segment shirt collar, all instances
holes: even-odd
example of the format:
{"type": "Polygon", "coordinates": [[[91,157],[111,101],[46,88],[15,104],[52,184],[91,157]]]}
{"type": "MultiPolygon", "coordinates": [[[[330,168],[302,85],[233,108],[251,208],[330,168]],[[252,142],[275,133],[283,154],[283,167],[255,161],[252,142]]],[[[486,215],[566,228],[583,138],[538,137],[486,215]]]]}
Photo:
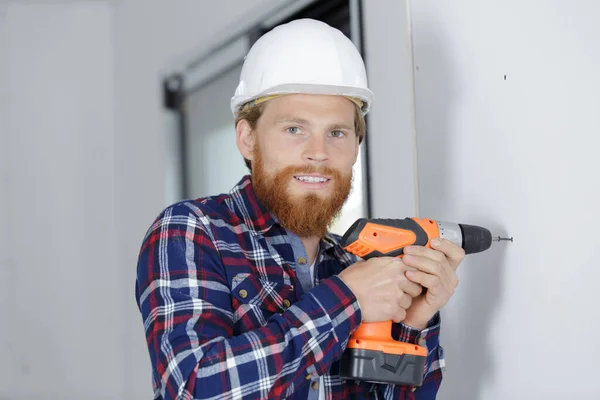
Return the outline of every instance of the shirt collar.
{"type": "Polygon", "coordinates": [[[322,250],[326,251],[331,249],[335,247],[341,247],[339,240],[334,236],[330,233],[329,233],[321,240],[320,245],[322,250]]]}
{"type": "Polygon", "coordinates": [[[251,176],[246,174],[230,192],[231,197],[234,205],[234,212],[243,219],[245,224],[252,230],[259,233],[265,233],[277,222],[273,215],[268,211],[264,205],[258,198],[253,188],[251,176]]]}

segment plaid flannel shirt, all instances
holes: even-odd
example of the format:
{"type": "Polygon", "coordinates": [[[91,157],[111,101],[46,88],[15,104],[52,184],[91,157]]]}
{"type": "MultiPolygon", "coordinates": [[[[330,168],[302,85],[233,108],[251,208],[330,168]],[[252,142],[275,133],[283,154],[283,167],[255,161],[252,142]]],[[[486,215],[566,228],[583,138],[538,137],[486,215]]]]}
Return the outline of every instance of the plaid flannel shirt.
{"type": "Polygon", "coordinates": [[[246,176],[227,194],[177,203],[163,210],[148,230],[141,247],[137,268],[136,299],[143,321],[152,368],[154,399],[233,399],[278,398],[301,399],[317,398],[320,376],[327,399],[368,398],[403,399],[434,399],[442,379],[443,351],[439,343],[439,314],[434,317],[426,329],[420,332],[401,324],[393,324],[393,338],[425,346],[428,350],[424,384],[418,388],[342,380],[339,375],[339,362],[350,335],[361,324],[361,311],[355,296],[336,274],[358,260],[340,247],[339,236],[331,234],[321,240],[315,271],[314,287],[305,291],[298,280],[308,269],[300,239],[286,231],[258,200],[253,190],[250,177],[246,176]]]}

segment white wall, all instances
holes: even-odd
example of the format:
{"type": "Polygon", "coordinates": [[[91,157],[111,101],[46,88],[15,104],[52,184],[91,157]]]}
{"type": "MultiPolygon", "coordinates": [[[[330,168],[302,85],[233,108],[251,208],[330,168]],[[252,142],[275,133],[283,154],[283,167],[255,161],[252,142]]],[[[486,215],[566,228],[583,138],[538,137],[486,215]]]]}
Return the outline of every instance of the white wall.
{"type": "Polygon", "coordinates": [[[591,0],[578,2],[506,0],[501,2],[420,0],[411,2],[415,61],[417,131],[421,214],[427,217],[488,226],[497,234],[514,236],[515,243],[497,245],[487,253],[468,256],[460,270],[461,284],[444,314],[442,338],[446,351],[448,368],[440,399],[600,399],[597,375],[600,352],[596,343],[600,326],[600,315],[596,307],[600,270],[597,266],[596,222],[600,220],[599,140],[600,124],[600,87],[599,2],[591,0]]]}

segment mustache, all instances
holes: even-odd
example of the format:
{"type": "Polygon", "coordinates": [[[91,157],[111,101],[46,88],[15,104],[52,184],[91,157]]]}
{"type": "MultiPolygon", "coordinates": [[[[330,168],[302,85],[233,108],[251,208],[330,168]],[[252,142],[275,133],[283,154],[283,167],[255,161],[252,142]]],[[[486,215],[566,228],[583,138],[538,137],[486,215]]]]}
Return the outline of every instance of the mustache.
{"type": "Polygon", "coordinates": [[[340,171],[336,169],[329,167],[320,167],[308,165],[306,166],[288,166],[281,172],[286,175],[309,174],[316,174],[332,176],[340,176],[342,175],[340,171]]]}

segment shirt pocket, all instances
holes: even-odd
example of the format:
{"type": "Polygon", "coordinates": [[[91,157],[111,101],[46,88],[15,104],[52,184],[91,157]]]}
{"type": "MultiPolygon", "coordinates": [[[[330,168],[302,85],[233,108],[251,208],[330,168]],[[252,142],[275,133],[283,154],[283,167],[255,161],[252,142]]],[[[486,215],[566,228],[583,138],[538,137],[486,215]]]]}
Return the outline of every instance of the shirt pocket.
{"type": "Polygon", "coordinates": [[[276,313],[282,313],[294,303],[294,293],[293,286],[281,282],[263,279],[250,274],[244,273],[233,276],[231,282],[232,304],[234,328],[234,334],[239,334],[249,330],[264,326],[272,315],[276,313]]]}

